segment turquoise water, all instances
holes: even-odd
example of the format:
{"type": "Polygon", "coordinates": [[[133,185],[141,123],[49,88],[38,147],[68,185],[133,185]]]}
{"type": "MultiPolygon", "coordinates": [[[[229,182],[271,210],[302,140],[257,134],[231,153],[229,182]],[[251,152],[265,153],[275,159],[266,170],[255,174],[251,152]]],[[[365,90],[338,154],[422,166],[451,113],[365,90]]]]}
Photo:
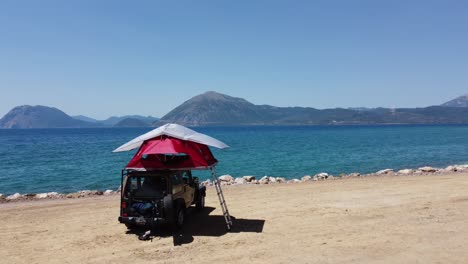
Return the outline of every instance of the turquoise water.
{"type": "MultiPolygon", "coordinates": [[[[246,175],[265,176],[280,176],[288,178],[299,178],[307,174],[326,172],[336,175],[353,172],[368,173],[387,168],[399,169],[404,168],[414,168],[426,165],[437,166],[444,166],[452,164],[468,164],[468,126],[336,126],[301,127],[198,127],[194,130],[210,135],[227,143],[231,148],[223,150],[212,149],[219,162],[218,169],[219,174],[230,174],[236,177],[246,175]]],[[[53,191],[62,192],[70,192],[87,189],[116,189],[120,183],[120,172],[134,153],[112,153],[111,151],[131,139],[150,130],[138,128],[97,128],[95,129],[42,129],[20,130],[0,130],[0,193],[9,194],[17,192],[24,193],[32,193],[53,191]]],[[[201,171],[196,173],[203,178],[209,177],[207,173],[201,171]]]]}

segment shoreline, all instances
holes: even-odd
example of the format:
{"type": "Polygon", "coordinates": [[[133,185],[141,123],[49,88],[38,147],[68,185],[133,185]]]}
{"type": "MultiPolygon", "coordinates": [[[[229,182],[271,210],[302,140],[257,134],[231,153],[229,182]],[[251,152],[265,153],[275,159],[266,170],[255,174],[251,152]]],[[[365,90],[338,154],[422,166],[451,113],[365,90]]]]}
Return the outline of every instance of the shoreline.
{"type": "MultiPolygon", "coordinates": [[[[380,177],[385,176],[395,177],[402,176],[414,177],[423,175],[460,174],[464,172],[468,172],[468,165],[450,165],[445,168],[438,168],[427,166],[414,169],[403,169],[396,171],[392,169],[384,169],[373,173],[363,174],[357,172],[353,173],[337,175],[332,175],[324,172],[313,175],[305,175],[299,179],[295,178],[289,180],[283,177],[262,176],[259,180],[254,176],[250,176],[234,177],[228,174],[218,176],[219,181],[223,187],[229,186],[250,185],[281,184],[296,184],[308,182],[338,180],[345,180],[355,178],[380,177]]],[[[7,196],[0,193],[0,204],[37,201],[58,200],[71,200],[91,197],[110,196],[114,196],[120,194],[120,187],[116,190],[109,189],[105,190],[84,190],[68,193],[49,192],[43,193],[30,193],[26,194],[16,193],[7,196]]],[[[211,179],[200,182],[201,185],[208,187],[213,186],[211,179]]]]}

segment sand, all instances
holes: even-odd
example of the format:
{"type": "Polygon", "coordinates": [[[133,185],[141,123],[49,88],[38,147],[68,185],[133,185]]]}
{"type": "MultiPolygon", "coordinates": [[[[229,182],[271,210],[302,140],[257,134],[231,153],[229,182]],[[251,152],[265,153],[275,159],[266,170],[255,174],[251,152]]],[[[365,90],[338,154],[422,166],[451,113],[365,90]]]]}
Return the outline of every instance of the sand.
{"type": "Polygon", "coordinates": [[[319,182],[288,184],[231,186],[224,191],[231,214],[236,218],[233,232],[226,233],[214,188],[208,190],[206,211],[200,213],[189,211],[189,221],[180,233],[163,232],[149,241],[140,241],[135,233],[126,233],[126,227],[117,221],[119,210],[119,196],[97,197],[78,199],[8,203],[0,205],[0,215],[2,226],[0,230],[0,263],[227,263],[468,263],[468,174],[458,174],[415,176],[387,176],[319,182]]]}

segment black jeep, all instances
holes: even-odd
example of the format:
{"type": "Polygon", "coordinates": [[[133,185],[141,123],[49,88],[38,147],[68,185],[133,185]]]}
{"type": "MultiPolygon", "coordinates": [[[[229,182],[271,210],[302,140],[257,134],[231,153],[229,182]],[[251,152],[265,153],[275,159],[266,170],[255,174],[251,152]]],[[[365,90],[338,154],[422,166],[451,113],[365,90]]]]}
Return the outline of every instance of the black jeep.
{"type": "Polygon", "coordinates": [[[122,174],[122,182],[121,205],[120,216],[118,219],[120,223],[124,223],[129,228],[139,226],[143,226],[148,228],[152,228],[159,224],[170,224],[178,228],[184,224],[186,209],[194,203],[199,211],[205,207],[206,186],[200,186],[197,177],[192,177],[191,170],[182,170],[176,171],[167,170],[145,171],[124,170],[122,174]]]}

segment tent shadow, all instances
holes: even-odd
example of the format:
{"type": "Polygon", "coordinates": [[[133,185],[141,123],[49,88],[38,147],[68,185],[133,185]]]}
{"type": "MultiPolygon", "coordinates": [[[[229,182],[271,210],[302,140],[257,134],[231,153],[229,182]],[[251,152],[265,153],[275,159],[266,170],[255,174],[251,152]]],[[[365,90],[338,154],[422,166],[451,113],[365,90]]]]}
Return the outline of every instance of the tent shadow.
{"type": "MultiPolygon", "coordinates": [[[[166,237],[173,236],[173,242],[175,246],[179,245],[188,244],[194,241],[194,237],[201,236],[206,236],[219,237],[224,235],[229,232],[231,233],[252,232],[259,233],[263,232],[263,228],[266,220],[254,219],[243,219],[232,216],[231,217],[233,225],[230,231],[228,231],[225,221],[224,216],[220,215],[209,215],[216,209],[212,207],[206,207],[201,211],[197,211],[193,208],[187,212],[187,221],[181,230],[172,230],[166,226],[161,226],[152,231],[150,239],[155,236],[166,237]]],[[[142,230],[132,230],[127,232],[129,234],[141,235],[146,231],[142,230]]]]}

